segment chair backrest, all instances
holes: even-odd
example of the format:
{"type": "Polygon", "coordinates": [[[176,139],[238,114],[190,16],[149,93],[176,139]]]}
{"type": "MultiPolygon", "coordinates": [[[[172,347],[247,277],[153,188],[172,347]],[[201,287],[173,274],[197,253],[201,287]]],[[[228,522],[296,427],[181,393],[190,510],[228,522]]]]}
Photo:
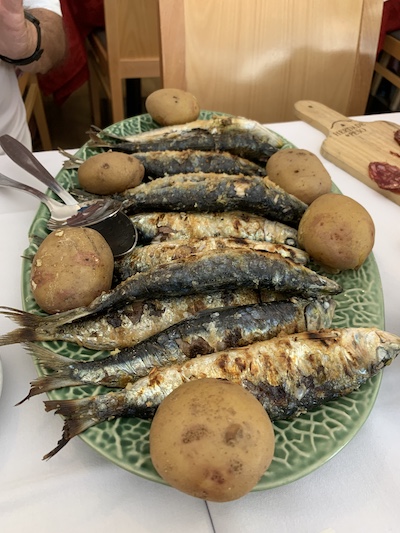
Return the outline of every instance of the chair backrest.
{"type": "Polygon", "coordinates": [[[306,99],[319,101],[346,115],[364,114],[375,63],[382,13],[383,0],[159,0],[161,60],[161,71],[163,86],[188,90],[197,97],[201,108],[231,113],[264,122],[295,120],[293,105],[297,100],[306,99]]]}
{"type": "Polygon", "coordinates": [[[400,106],[400,75],[396,67],[400,59],[400,29],[385,35],[379,57],[375,64],[375,71],[371,87],[371,96],[381,100],[379,93],[380,86],[383,79],[388,80],[394,87],[394,92],[392,87],[386,90],[387,96],[382,103],[388,110],[393,112],[398,110],[400,106]]]}
{"type": "Polygon", "coordinates": [[[119,79],[153,77],[159,75],[159,43],[158,20],[157,0],[104,0],[105,20],[107,47],[110,67],[117,71],[119,79]]]}
{"type": "Polygon", "coordinates": [[[158,11],[157,0],[104,0],[104,8],[105,28],[94,31],[87,38],[88,60],[90,75],[90,95],[94,122],[100,125],[101,115],[100,97],[99,88],[103,89],[111,103],[112,117],[113,122],[117,122],[125,118],[124,93],[124,87],[123,80],[130,79],[156,78],[160,76],[158,11]]]}

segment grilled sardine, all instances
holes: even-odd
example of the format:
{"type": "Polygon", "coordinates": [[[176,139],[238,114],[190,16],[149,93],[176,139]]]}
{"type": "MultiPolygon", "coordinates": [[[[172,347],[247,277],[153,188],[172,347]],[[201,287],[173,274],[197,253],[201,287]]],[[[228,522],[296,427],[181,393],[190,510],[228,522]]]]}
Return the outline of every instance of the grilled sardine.
{"type": "Polygon", "coordinates": [[[158,242],[135,248],[132,252],[115,261],[115,265],[114,272],[116,280],[121,281],[133,275],[138,272],[146,271],[158,265],[168,263],[174,260],[184,258],[207,250],[211,251],[213,250],[238,249],[264,251],[272,253],[277,253],[292,260],[296,263],[307,265],[309,258],[307,253],[300,249],[284,245],[246,239],[209,237],[202,239],[187,239],[158,242]]]}
{"type": "Polygon", "coordinates": [[[263,217],[241,212],[211,213],[156,213],[137,214],[130,217],[139,233],[141,242],[147,243],[153,240],[160,241],[175,239],[200,239],[208,237],[239,238],[289,245],[290,246],[297,247],[297,230],[279,222],[270,221],[263,217]]]}
{"type": "Polygon", "coordinates": [[[294,299],[290,300],[208,311],[171,327],[166,330],[131,348],[119,350],[114,354],[99,361],[75,361],[33,343],[28,344],[28,351],[34,355],[40,364],[56,372],[40,377],[34,380],[29,394],[26,399],[34,395],[61,387],[86,384],[99,385],[121,388],[148,374],[152,369],[172,364],[182,363],[188,359],[268,339],[278,335],[330,327],[335,307],[334,300],[314,301],[294,299]]]}
{"type": "Polygon", "coordinates": [[[156,211],[199,212],[210,212],[241,211],[258,215],[296,227],[307,208],[306,204],[277,186],[266,177],[237,175],[201,173],[175,175],[156,179],[127,190],[121,195],[125,213],[131,215],[139,213],[156,211]]]}
{"type": "Polygon", "coordinates": [[[279,337],[262,342],[257,342],[245,347],[223,351],[189,360],[182,364],[173,365],[156,370],[120,391],[78,400],[51,400],[45,402],[46,411],[54,411],[66,417],[62,437],[55,448],[45,458],[53,457],[69,440],[97,423],[117,417],[130,417],[151,418],[162,400],[185,381],[209,377],[229,380],[241,385],[252,393],[261,403],[273,420],[295,417],[324,403],[348,394],[357,389],[396,357],[400,351],[400,338],[389,333],[371,328],[345,328],[302,333],[279,337]]]}
{"type": "Polygon", "coordinates": [[[133,155],[143,164],[145,171],[145,177],[150,178],[159,178],[170,175],[199,172],[252,175],[265,176],[266,172],[265,165],[261,166],[253,162],[230,153],[226,152],[191,150],[166,150],[164,151],[138,152],[133,155]]]}
{"type": "Polygon", "coordinates": [[[106,131],[96,132],[99,136],[113,138],[114,144],[110,145],[92,136],[92,140],[88,144],[94,147],[112,146],[113,150],[123,151],[128,153],[171,150],[185,150],[189,149],[211,151],[227,151],[256,162],[266,162],[270,156],[284,145],[281,137],[256,121],[239,117],[219,116],[215,115],[212,119],[199,120],[181,125],[164,127],[128,136],[121,138],[106,131]]]}
{"type": "MultiPolygon", "coordinates": [[[[235,291],[219,291],[204,295],[195,295],[148,300],[133,303],[116,310],[111,309],[101,315],[92,316],[67,324],[61,315],[43,316],[16,309],[4,307],[0,308],[0,312],[23,327],[7,333],[0,337],[0,346],[17,343],[23,343],[33,341],[62,341],[71,342],[90,349],[101,350],[130,347],[144,340],[181,321],[195,316],[202,311],[219,308],[247,305],[276,300],[280,295],[269,291],[243,290],[235,291]]],[[[286,294],[281,293],[281,298],[285,298],[286,294]]]]}
{"type": "Polygon", "coordinates": [[[315,272],[307,267],[295,263],[283,257],[279,254],[249,250],[226,250],[216,253],[215,251],[202,253],[156,267],[146,272],[139,272],[122,282],[112,290],[101,294],[87,306],[74,309],[53,315],[57,321],[64,320],[65,323],[112,309],[118,309],[130,302],[143,301],[147,299],[210,293],[217,290],[264,289],[306,297],[315,297],[340,293],[342,289],[338,283],[315,272]]]}
{"type": "MultiPolygon", "coordinates": [[[[266,176],[266,171],[265,164],[261,165],[227,152],[191,150],[165,150],[162,151],[135,152],[134,157],[140,161],[144,167],[145,173],[144,180],[159,178],[164,176],[184,173],[203,172],[266,176]]],[[[58,150],[69,159],[63,163],[63,167],[67,169],[77,169],[85,161],[61,149],[58,150]]]]}

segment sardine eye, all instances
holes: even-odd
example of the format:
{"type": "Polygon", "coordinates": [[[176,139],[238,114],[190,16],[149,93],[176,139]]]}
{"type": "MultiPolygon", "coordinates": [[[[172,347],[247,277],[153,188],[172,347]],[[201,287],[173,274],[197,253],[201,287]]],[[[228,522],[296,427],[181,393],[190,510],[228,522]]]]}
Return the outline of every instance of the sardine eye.
{"type": "Polygon", "coordinates": [[[297,245],[297,244],[296,240],[290,237],[289,237],[285,240],[285,244],[289,246],[296,247],[297,245]]]}

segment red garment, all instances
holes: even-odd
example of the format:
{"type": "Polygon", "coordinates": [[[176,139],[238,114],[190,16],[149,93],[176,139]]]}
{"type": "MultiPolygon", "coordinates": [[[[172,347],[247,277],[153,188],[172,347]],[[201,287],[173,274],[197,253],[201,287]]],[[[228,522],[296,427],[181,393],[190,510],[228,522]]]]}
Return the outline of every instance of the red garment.
{"type": "Polygon", "coordinates": [[[378,46],[378,54],[382,50],[383,44],[386,34],[400,29],[400,0],[387,0],[384,4],[383,8],[383,12],[381,28],[379,41],[378,46]]]}
{"type": "Polygon", "coordinates": [[[43,75],[38,76],[40,88],[45,95],[53,95],[54,101],[60,106],[69,96],[89,79],[89,75],[85,42],[86,37],[96,28],[105,28],[103,0],[61,0],[61,5],[67,42],[67,52],[66,57],[62,64],[43,75]]]}

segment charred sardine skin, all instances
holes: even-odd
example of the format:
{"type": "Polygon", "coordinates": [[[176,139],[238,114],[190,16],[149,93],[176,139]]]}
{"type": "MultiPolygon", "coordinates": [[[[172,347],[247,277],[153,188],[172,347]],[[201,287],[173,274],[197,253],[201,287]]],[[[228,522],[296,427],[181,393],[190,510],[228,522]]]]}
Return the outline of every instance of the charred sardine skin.
{"type": "Polygon", "coordinates": [[[345,328],[334,330],[323,330],[319,332],[308,332],[275,338],[262,342],[257,342],[245,347],[219,352],[190,360],[180,365],[172,365],[150,373],[122,391],[79,400],[45,401],[46,411],[54,410],[66,418],[62,436],[56,448],[44,457],[52,457],[72,438],[91,426],[105,420],[123,416],[136,416],[150,419],[164,398],[185,381],[209,377],[229,380],[241,385],[251,392],[262,404],[273,420],[298,416],[306,411],[358,389],[364,383],[392,361],[400,352],[400,338],[387,332],[369,328],[345,328]]]}
{"type": "Polygon", "coordinates": [[[143,300],[150,297],[156,298],[203,293],[207,294],[216,290],[235,290],[239,287],[250,289],[265,289],[312,297],[340,293],[342,289],[339,284],[301,265],[296,264],[277,254],[262,253],[250,250],[228,250],[218,253],[211,252],[156,267],[147,272],[136,274],[121,283],[113,290],[98,296],[89,306],[58,314],[77,318],[104,311],[113,307],[121,307],[131,301],[143,300]]]}
{"type": "Polygon", "coordinates": [[[135,156],[143,165],[145,169],[145,176],[152,178],[160,178],[165,176],[186,173],[204,172],[209,173],[220,173],[249,175],[266,176],[266,172],[265,165],[261,166],[253,162],[230,153],[226,152],[191,150],[167,150],[163,151],[136,152],[135,156]]]}
{"type": "Polygon", "coordinates": [[[46,367],[56,371],[52,374],[43,376],[33,381],[31,391],[28,397],[60,387],[83,384],[102,385],[109,387],[123,387],[146,375],[154,368],[159,368],[167,365],[181,363],[191,358],[249,344],[279,335],[315,329],[315,326],[330,327],[335,307],[334,300],[314,301],[295,299],[214,310],[206,312],[171,327],[131,348],[120,350],[103,360],[86,362],[70,360],[34,344],[29,344],[28,349],[37,358],[38,362],[46,367]]]}
{"type": "Polygon", "coordinates": [[[174,260],[180,259],[209,250],[242,249],[246,250],[251,249],[273,253],[277,253],[300,264],[307,265],[309,258],[308,254],[301,249],[283,245],[247,239],[221,238],[210,237],[202,239],[188,239],[176,240],[152,243],[145,246],[138,246],[130,253],[115,261],[114,273],[115,279],[119,282],[124,280],[138,272],[143,272],[161,264],[169,263],[174,260]]]}
{"type": "Polygon", "coordinates": [[[220,174],[193,173],[195,174],[181,174],[157,179],[148,183],[144,183],[123,193],[123,199],[124,211],[129,215],[151,211],[206,212],[243,211],[262,216],[270,220],[276,220],[292,226],[297,227],[302,216],[307,208],[306,204],[277,186],[266,177],[220,174]]]}
{"type": "Polygon", "coordinates": [[[77,344],[93,350],[110,350],[130,347],[181,321],[195,316],[199,313],[211,309],[249,305],[278,299],[278,294],[265,291],[245,290],[239,290],[233,291],[218,291],[203,295],[193,295],[160,299],[148,299],[142,302],[135,302],[117,310],[110,309],[104,314],[86,318],[76,322],[66,323],[65,319],[56,315],[43,316],[11,308],[0,308],[1,313],[18,323],[21,327],[0,337],[0,346],[37,341],[50,341],[59,340],[77,344]]]}
{"type": "Polygon", "coordinates": [[[282,138],[277,134],[265,126],[256,121],[241,117],[216,114],[208,119],[200,119],[180,125],[168,126],[136,134],[129,135],[123,139],[130,141],[135,141],[139,139],[144,139],[165,138],[179,136],[183,133],[187,133],[201,131],[207,131],[218,136],[221,133],[228,133],[247,132],[252,138],[261,142],[265,142],[274,147],[280,149],[283,145],[282,138]]]}
{"type": "MultiPolygon", "coordinates": [[[[189,149],[211,151],[226,151],[257,162],[266,162],[270,156],[283,146],[283,140],[276,134],[258,122],[238,117],[216,116],[207,120],[199,120],[182,125],[165,127],[125,137],[127,142],[113,144],[113,149],[130,153],[163,150],[185,150],[189,149]]],[[[102,133],[107,136],[106,132],[102,133]]]]}
{"type": "MultiPolygon", "coordinates": [[[[273,420],[291,418],[327,402],[356,390],[400,354],[400,338],[389,333],[369,328],[344,328],[314,332],[306,332],[274,338],[263,342],[257,342],[245,347],[219,352],[159,370],[133,384],[127,394],[131,394],[132,405],[136,400],[134,396],[148,393],[151,389],[152,384],[157,384],[160,390],[165,383],[167,390],[187,380],[209,377],[231,380],[247,388],[262,404],[273,420]]],[[[146,406],[152,406],[150,394],[146,399],[146,406]]],[[[154,399],[159,402],[158,392],[154,399]]]]}
{"type": "Polygon", "coordinates": [[[274,222],[260,216],[241,212],[209,213],[162,213],[157,212],[153,213],[143,213],[130,217],[138,232],[142,243],[148,243],[152,241],[163,241],[175,239],[200,239],[210,237],[235,238],[241,238],[287,245],[296,247],[298,242],[297,230],[287,225],[278,222],[274,222]]]}

